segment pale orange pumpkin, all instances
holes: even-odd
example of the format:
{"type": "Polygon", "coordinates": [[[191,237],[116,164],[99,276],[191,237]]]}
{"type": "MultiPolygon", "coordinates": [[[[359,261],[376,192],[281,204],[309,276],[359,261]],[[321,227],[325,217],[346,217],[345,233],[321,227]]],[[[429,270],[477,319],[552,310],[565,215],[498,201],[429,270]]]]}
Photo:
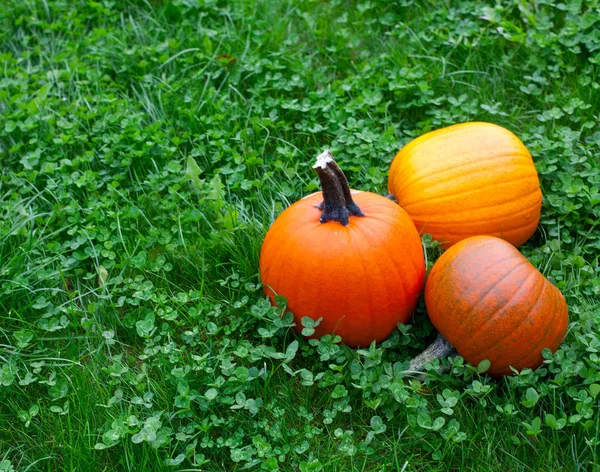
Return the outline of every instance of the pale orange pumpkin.
{"type": "Polygon", "coordinates": [[[388,188],[399,204],[410,216],[421,234],[429,233],[446,248],[467,237],[479,235],[489,235],[501,238],[516,246],[520,245],[532,236],[539,223],[542,198],[538,176],[531,155],[519,138],[505,128],[490,123],[470,122],[443,128],[423,135],[413,140],[403,147],[393,160],[389,173],[388,188]]]}
{"type": "Polygon", "coordinates": [[[383,196],[368,192],[352,192],[344,175],[328,151],[320,155],[315,168],[321,181],[322,191],[304,198],[283,211],[270,228],[263,243],[260,258],[260,274],[266,292],[273,304],[276,293],[287,299],[289,310],[294,314],[297,332],[302,329],[301,321],[303,317],[322,320],[313,335],[317,337],[334,333],[341,336],[342,342],[353,347],[364,346],[386,339],[399,323],[408,322],[421,294],[425,275],[424,254],[419,236],[414,225],[406,213],[397,205],[383,196]]]}

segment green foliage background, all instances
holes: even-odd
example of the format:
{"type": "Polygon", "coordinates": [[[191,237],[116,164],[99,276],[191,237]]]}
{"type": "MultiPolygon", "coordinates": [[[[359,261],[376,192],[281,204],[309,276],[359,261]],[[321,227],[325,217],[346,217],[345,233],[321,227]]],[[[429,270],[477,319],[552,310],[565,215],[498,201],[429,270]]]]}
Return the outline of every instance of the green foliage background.
{"type": "MultiPolygon", "coordinates": [[[[600,4],[596,1],[507,1],[501,2],[213,0],[6,0],[0,12],[0,470],[297,470],[304,471],[515,470],[599,470],[600,342],[600,4]],[[435,336],[421,305],[411,326],[401,328],[384,344],[353,352],[330,338],[308,342],[290,332],[291,319],[264,301],[257,270],[261,241],[273,218],[290,203],[318,187],[309,165],[323,148],[331,148],[355,188],[385,193],[387,167],[401,146],[417,135],[446,125],[473,120],[493,121],[517,133],[533,154],[544,194],[541,227],[521,251],[567,296],[572,322],[563,346],[541,369],[495,382],[455,358],[448,374],[438,374],[435,364],[421,380],[406,375],[407,362],[435,336]]],[[[430,266],[439,253],[426,238],[430,266]]]]}

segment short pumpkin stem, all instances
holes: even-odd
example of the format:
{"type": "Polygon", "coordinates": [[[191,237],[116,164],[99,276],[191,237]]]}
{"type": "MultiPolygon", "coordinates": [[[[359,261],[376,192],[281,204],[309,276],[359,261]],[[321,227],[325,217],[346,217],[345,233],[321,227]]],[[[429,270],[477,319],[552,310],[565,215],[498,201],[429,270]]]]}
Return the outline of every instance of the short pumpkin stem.
{"type": "Polygon", "coordinates": [[[313,167],[316,171],[320,180],[324,201],[317,207],[322,211],[320,222],[336,221],[345,226],[349,223],[349,216],[365,216],[353,199],[347,179],[342,170],[335,161],[330,151],[326,150],[317,157],[317,162],[313,167]]]}
{"type": "Polygon", "coordinates": [[[425,365],[435,360],[444,358],[451,355],[456,354],[456,349],[440,333],[431,345],[426,348],[423,352],[411,360],[410,363],[409,371],[415,371],[419,372],[424,371],[425,365]]]}

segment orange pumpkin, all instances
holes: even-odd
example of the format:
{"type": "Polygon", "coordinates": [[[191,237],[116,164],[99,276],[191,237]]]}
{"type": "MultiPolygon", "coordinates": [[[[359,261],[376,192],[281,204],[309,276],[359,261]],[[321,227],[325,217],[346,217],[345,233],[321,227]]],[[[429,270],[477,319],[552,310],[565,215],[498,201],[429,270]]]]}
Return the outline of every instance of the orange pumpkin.
{"type": "Polygon", "coordinates": [[[518,370],[538,367],[543,361],[541,354],[542,348],[548,348],[554,352],[560,345],[566,333],[568,322],[568,309],[562,294],[511,244],[498,238],[486,236],[479,236],[463,240],[449,249],[436,261],[428,277],[425,290],[425,302],[430,319],[439,332],[452,344],[463,358],[475,366],[485,358],[492,362],[488,374],[495,376],[511,374],[510,365],[518,370]]]}
{"type": "Polygon", "coordinates": [[[316,337],[334,333],[341,336],[343,342],[351,347],[367,346],[373,341],[382,341],[390,335],[398,323],[408,322],[415,308],[424,284],[425,268],[423,249],[416,228],[406,213],[397,205],[385,197],[373,193],[351,191],[344,175],[327,150],[318,159],[314,167],[321,181],[322,192],[305,197],[282,212],[270,228],[263,243],[260,258],[260,272],[265,291],[273,304],[275,293],[284,296],[288,302],[288,309],[294,314],[297,332],[302,330],[301,318],[322,319],[315,332],[316,337]]]}
{"type": "Polygon", "coordinates": [[[473,122],[455,125],[424,134],[405,145],[393,160],[389,173],[388,189],[395,197],[398,203],[410,216],[420,232],[430,234],[446,248],[467,237],[478,235],[489,235],[502,238],[518,247],[532,236],[539,223],[542,198],[538,176],[531,155],[518,137],[506,129],[491,123],[473,122]]]}

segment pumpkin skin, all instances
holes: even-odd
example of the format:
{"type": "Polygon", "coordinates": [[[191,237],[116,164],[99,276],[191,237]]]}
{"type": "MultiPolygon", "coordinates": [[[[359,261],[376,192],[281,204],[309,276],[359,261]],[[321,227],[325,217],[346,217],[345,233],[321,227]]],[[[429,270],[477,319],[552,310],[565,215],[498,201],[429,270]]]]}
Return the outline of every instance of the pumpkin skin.
{"type": "Polygon", "coordinates": [[[275,293],[284,296],[288,302],[287,308],[294,314],[297,332],[302,330],[301,318],[323,319],[316,329],[313,338],[334,333],[341,336],[343,343],[351,347],[368,346],[373,341],[380,342],[387,338],[399,323],[407,323],[416,306],[424,285],[425,271],[424,256],[420,238],[412,221],[400,207],[385,197],[373,193],[352,191],[352,197],[365,216],[350,216],[345,226],[336,221],[320,222],[322,212],[318,205],[325,200],[321,191],[306,197],[290,206],[280,214],[269,230],[262,245],[260,259],[260,272],[265,291],[273,304],[275,293]]]}
{"type": "Polygon", "coordinates": [[[489,235],[502,238],[518,247],[531,237],[539,223],[542,198],[538,176],[530,153],[516,135],[506,129],[495,124],[480,122],[468,122],[440,129],[423,135],[410,142],[399,151],[390,167],[388,185],[389,192],[394,195],[398,203],[411,217],[420,233],[429,233],[446,248],[467,237],[479,235],[489,235]]]}
{"type": "Polygon", "coordinates": [[[512,374],[511,366],[519,371],[525,368],[534,369],[543,363],[541,352],[544,347],[554,352],[560,345],[566,333],[568,322],[568,308],[560,291],[553,285],[511,244],[498,238],[486,236],[478,236],[463,240],[446,251],[435,263],[429,274],[425,290],[425,303],[430,318],[435,327],[456,349],[463,358],[474,366],[486,358],[492,363],[487,373],[493,376],[500,376],[512,374]]]}

